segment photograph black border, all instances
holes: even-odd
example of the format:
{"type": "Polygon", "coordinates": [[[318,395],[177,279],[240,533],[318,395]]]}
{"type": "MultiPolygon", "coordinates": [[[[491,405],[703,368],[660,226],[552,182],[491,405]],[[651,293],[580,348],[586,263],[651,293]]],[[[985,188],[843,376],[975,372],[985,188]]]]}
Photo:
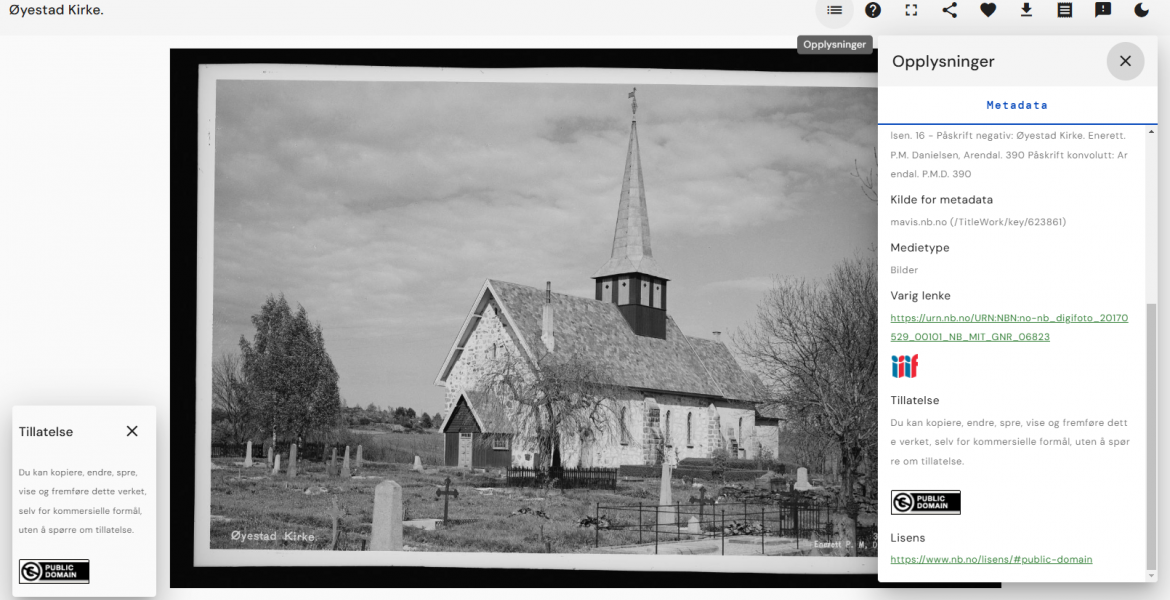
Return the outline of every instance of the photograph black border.
{"type": "Polygon", "coordinates": [[[423,582],[423,587],[480,588],[556,587],[603,588],[691,588],[796,587],[815,588],[1000,587],[999,583],[882,584],[875,574],[789,574],[513,569],[366,566],[270,567],[194,567],[196,408],[195,382],[196,346],[190,338],[196,320],[198,213],[198,105],[199,65],[208,64],[288,64],[469,68],[606,68],[781,72],[876,73],[878,53],[863,55],[800,55],[793,49],[208,49],[170,49],[171,176],[171,410],[170,515],[170,588],[383,588],[386,581],[423,582]]]}

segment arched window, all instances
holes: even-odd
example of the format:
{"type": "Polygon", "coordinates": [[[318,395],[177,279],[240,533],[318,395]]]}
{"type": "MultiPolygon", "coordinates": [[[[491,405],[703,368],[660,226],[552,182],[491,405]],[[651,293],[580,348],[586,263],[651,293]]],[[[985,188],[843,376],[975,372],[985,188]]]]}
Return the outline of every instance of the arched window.
{"type": "Polygon", "coordinates": [[[738,424],[737,439],[742,442],[743,438],[743,433],[742,429],[743,423],[743,419],[741,416],[738,420],[738,424]]]}
{"type": "Polygon", "coordinates": [[[687,446],[689,447],[693,445],[692,440],[692,414],[688,412],[686,423],[686,438],[687,446]]]}
{"type": "Polygon", "coordinates": [[[671,414],[669,410],[665,414],[664,441],[666,446],[670,446],[671,442],[670,427],[671,427],[670,416],[671,414]]]}
{"type": "Polygon", "coordinates": [[[629,428],[627,422],[627,408],[623,405],[620,410],[620,420],[619,424],[621,440],[621,444],[626,445],[630,444],[629,428]]]}
{"type": "Polygon", "coordinates": [[[492,360],[495,360],[497,357],[497,353],[498,345],[494,343],[491,347],[490,355],[492,360]]]}

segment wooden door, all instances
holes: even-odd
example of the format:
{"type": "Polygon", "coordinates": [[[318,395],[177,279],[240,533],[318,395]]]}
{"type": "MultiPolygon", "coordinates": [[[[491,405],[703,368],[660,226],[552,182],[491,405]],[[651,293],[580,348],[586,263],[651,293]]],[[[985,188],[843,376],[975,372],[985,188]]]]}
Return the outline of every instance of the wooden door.
{"type": "Polygon", "coordinates": [[[459,436],[459,453],[458,466],[468,468],[472,467],[473,434],[469,433],[461,433],[459,436]]]}

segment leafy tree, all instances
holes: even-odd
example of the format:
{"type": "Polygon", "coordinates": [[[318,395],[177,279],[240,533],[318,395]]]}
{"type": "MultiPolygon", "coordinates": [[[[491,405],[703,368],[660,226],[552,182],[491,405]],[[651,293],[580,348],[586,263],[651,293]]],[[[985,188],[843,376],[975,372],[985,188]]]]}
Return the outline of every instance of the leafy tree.
{"type": "Polygon", "coordinates": [[[425,412],[423,412],[420,418],[419,425],[424,429],[430,429],[434,427],[431,417],[425,412]]]}
{"type": "Polygon", "coordinates": [[[440,411],[435,414],[432,418],[432,423],[434,428],[437,429],[441,427],[443,422],[445,418],[444,414],[440,411]]]}
{"type": "Polygon", "coordinates": [[[213,386],[213,421],[226,436],[228,442],[237,444],[244,443],[257,431],[254,400],[243,372],[240,356],[233,353],[226,353],[219,356],[212,364],[213,386]]]}
{"type": "Polygon", "coordinates": [[[839,535],[853,542],[848,552],[856,553],[856,518],[859,510],[852,488],[868,456],[876,454],[877,432],[877,258],[871,255],[844,261],[836,266],[825,281],[777,280],[758,308],[754,323],[734,337],[737,345],[745,359],[776,388],[776,394],[794,426],[810,437],[810,450],[821,452],[815,445],[817,436],[829,440],[836,448],[836,466],[841,485],[839,500],[845,508],[844,518],[834,525],[839,535]]]}
{"type": "Polygon", "coordinates": [[[407,408],[405,412],[405,415],[408,419],[413,421],[416,417],[416,414],[413,408],[407,408]]]}
{"type": "Polygon", "coordinates": [[[241,335],[240,344],[243,367],[264,427],[271,431],[274,439],[283,432],[302,440],[311,433],[326,430],[341,422],[343,403],[339,393],[337,372],[326,350],[321,327],[310,322],[302,305],[293,313],[283,295],[277,297],[269,296],[261,308],[251,319],[256,331],[251,342],[241,335]]]}
{"type": "Polygon", "coordinates": [[[366,408],[366,412],[371,413],[378,412],[378,408],[374,403],[370,403],[366,408]]]}
{"type": "Polygon", "coordinates": [[[588,358],[577,354],[562,356],[546,353],[531,362],[506,350],[488,364],[476,387],[486,394],[488,401],[477,408],[487,427],[494,429],[505,424],[512,430],[516,442],[535,448],[541,460],[538,468],[543,470],[559,465],[562,444],[579,443],[584,447],[598,439],[629,435],[622,417],[622,398],[628,397],[628,390],[614,383],[609,373],[588,358]]]}

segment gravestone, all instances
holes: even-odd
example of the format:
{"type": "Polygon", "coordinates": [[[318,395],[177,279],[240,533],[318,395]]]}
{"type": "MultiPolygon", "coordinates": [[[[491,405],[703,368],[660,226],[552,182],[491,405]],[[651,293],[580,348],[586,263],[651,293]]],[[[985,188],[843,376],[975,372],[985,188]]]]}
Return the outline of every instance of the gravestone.
{"type": "Polygon", "coordinates": [[[351,476],[350,467],[350,447],[347,445],[345,448],[341,474],[340,474],[342,478],[348,478],[351,476]]]}
{"type": "Polygon", "coordinates": [[[451,477],[447,477],[444,482],[445,488],[436,488],[436,500],[442,497],[444,501],[443,520],[444,525],[446,525],[448,517],[449,502],[452,497],[458,498],[459,494],[458,490],[451,490],[451,477]]]}
{"type": "Polygon", "coordinates": [[[357,446],[356,463],[356,468],[361,469],[363,465],[363,450],[362,445],[357,446]]]}
{"type": "Polygon", "coordinates": [[[414,459],[414,464],[412,468],[413,471],[417,471],[419,472],[423,471],[423,467],[421,461],[421,456],[416,455],[414,459]]]}
{"type": "Polygon", "coordinates": [[[397,482],[387,480],[377,485],[375,489],[375,494],[372,529],[370,539],[370,549],[374,551],[402,551],[403,539],[403,521],[402,488],[397,482]]]}
{"type": "Polygon", "coordinates": [[[797,468],[797,480],[793,488],[798,491],[806,491],[812,489],[813,487],[808,480],[807,468],[803,467],[797,468]]]}
{"type": "MultiPolygon", "coordinates": [[[[716,502],[716,498],[706,498],[706,487],[701,485],[699,485],[700,495],[697,499],[693,495],[688,502],[699,505],[699,517],[700,523],[703,519],[704,513],[704,505],[714,505],[716,502]]],[[[712,516],[715,514],[712,508],[712,516]]]]}
{"type": "Polygon", "coordinates": [[[273,446],[269,446],[265,445],[266,456],[266,460],[268,467],[273,467],[273,458],[272,454],[273,450],[273,446]]]}
{"type": "Polygon", "coordinates": [[[675,523],[675,510],[673,505],[671,485],[671,474],[672,470],[669,464],[663,463],[660,485],[660,492],[658,520],[658,525],[671,525],[675,523]]]}
{"type": "Polygon", "coordinates": [[[688,522],[687,532],[690,534],[702,534],[700,522],[698,518],[692,515],[688,522]]]}
{"type": "Polygon", "coordinates": [[[297,474],[297,447],[295,443],[290,445],[290,455],[288,473],[288,477],[295,478],[297,474]]]}
{"type": "Polygon", "coordinates": [[[279,474],[280,468],[280,456],[278,453],[275,457],[274,467],[272,471],[272,475],[276,475],[279,474]]]}
{"type": "Polygon", "coordinates": [[[329,466],[328,471],[329,476],[334,476],[337,474],[336,463],[336,447],[333,447],[329,466]]]}
{"type": "Polygon", "coordinates": [[[246,456],[244,462],[244,467],[249,469],[252,465],[252,442],[248,440],[247,445],[247,451],[246,456]]]}

